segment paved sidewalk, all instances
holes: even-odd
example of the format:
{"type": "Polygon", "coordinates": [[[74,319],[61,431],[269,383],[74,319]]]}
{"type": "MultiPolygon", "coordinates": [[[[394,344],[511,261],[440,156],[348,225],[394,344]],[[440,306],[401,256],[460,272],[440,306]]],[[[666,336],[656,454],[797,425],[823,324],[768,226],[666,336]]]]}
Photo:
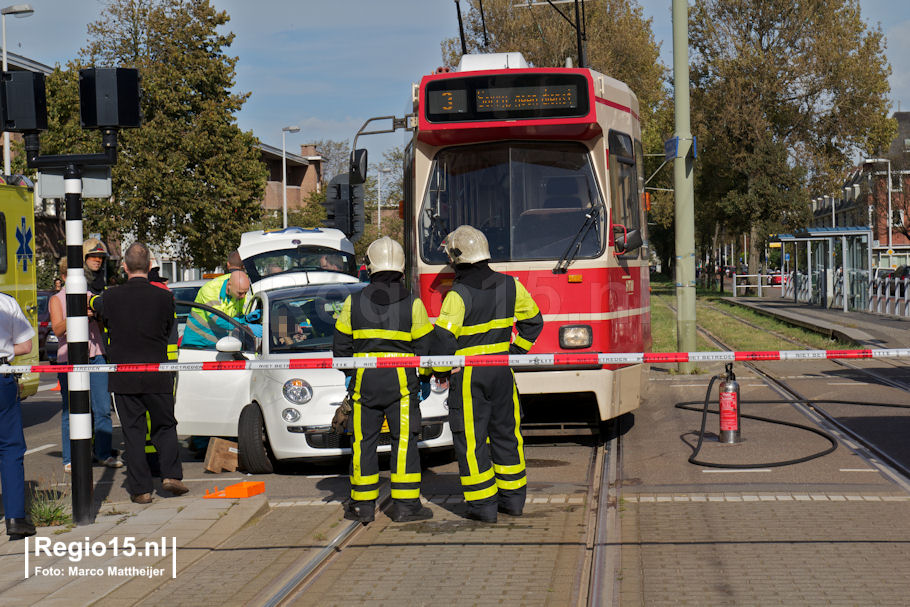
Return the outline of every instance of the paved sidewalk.
{"type": "MultiPolygon", "coordinates": [[[[155,587],[186,570],[194,562],[228,539],[251,520],[267,512],[268,502],[264,495],[243,499],[204,499],[197,495],[159,499],[144,507],[131,503],[106,503],[92,525],[69,528],[41,527],[33,538],[12,542],[4,534],[0,540],[0,605],[17,606],[39,604],[43,607],[89,605],[122,586],[135,587],[137,594],[142,588],[155,587]],[[129,540],[134,544],[137,554],[130,554],[129,540]],[[29,550],[26,577],[26,545],[29,550]],[[36,546],[42,547],[36,557],[36,546]]],[[[133,601],[126,599],[119,605],[129,605],[133,601]]]]}

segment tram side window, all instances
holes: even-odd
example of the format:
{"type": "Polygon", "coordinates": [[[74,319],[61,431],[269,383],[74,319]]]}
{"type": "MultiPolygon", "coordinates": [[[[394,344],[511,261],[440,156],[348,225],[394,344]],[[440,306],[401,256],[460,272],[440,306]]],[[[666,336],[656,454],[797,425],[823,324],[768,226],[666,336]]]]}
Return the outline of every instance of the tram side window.
{"type": "MultiPolygon", "coordinates": [[[[641,226],[641,204],[639,196],[639,177],[636,165],[632,138],[628,135],[614,131],[610,131],[608,141],[610,154],[609,165],[612,209],[612,223],[625,226],[626,230],[640,230],[641,226]]],[[[638,256],[637,252],[632,254],[638,256]]]]}
{"type": "Polygon", "coordinates": [[[0,274],[5,274],[7,271],[7,250],[6,227],[6,219],[4,213],[0,213],[0,274]]]}

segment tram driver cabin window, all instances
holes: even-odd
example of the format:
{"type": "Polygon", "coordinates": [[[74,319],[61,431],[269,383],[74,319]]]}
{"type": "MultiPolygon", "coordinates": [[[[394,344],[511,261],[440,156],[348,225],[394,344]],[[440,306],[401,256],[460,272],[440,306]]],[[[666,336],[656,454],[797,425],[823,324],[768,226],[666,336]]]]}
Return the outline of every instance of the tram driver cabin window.
{"type": "MultiPolygon", "coordinates": [[[[638,182],[639,176],[635,161],[635,156],[632,139],[629,135],[615,131],[610,131],[608,139],[609,151],[609,171],[612,207],[612,223],[622,225],[628,231],[641,229],[641,212],[638,182]]],[[[637,251],[630,254],[637,257],[637,251]]]]}
{"type": "Polygon", "coordinates": [[[575,142],[499,142],[443,150],[437,156],[419,218],[420,251],[427,263],[447,263],[439,247],[446,234],[460,225],[472,225],[484,233],[489,242],[492,261],[555,260],[563,256],[577,237],[581,240],[576,258],[596,258],[603,252],[605,240],[603,197],[597,185],[587,148],[575,142]]]}
{"type": "Polygon", "coordinates": [[[6,227],[6,219],[4,213],[0,213],[0,274],[5,274],[7,271],[7,250],[6,227]]]}

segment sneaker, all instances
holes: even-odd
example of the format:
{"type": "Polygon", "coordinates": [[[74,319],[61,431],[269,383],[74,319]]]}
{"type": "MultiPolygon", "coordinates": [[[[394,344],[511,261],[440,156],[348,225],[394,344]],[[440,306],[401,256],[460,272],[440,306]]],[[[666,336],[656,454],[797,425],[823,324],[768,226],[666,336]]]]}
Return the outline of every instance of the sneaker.
{"type": "Polygon", "coordinates": [[[141,494],[131,495],[131,502],[139,504],[150,504],[153,500],[151,493],[143,493],[141,494]]]}
{"type": "Polygon", "coordinates": [[[186,494],[189,490],[181,480],[166,478],[162,482],[162,489],[166,490],[176,496],[186,494]]]}
{"type": "Polygon", "coordinates": [[[432,511],[428,508],[419,505],[410,508],[394,502],[389,512],[390,519],[395,522],[411,522],[431,519],[433,515],[432,511]]]}
{"type": "Polygon", "coordinates": [[[119,468],[124,466],[123,462],[115,456],[113,455],[100,462],[103,466],[111,468],[119,468]]]}
{"type": "Polygon", "coordinates": [[[71,463],[65,463],[63,466],[64,472],[70,475],[72,471],[72,467],[71,463]]]}

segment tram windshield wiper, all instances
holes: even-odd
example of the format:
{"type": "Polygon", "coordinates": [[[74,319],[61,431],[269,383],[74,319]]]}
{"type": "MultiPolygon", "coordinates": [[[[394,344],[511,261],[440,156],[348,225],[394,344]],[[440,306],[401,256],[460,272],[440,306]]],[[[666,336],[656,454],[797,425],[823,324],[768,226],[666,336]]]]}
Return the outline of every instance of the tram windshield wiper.
{"type": "Polygon", "coordinates": [[[567,272],[568,267],[577,255],[587,234],[596,221],[597,216],[606,211],[604,204],[597,204],[590,209],[586,216],[585,222],[582,225],[552,271],[555,274],[561,274],[567,272]]]}

